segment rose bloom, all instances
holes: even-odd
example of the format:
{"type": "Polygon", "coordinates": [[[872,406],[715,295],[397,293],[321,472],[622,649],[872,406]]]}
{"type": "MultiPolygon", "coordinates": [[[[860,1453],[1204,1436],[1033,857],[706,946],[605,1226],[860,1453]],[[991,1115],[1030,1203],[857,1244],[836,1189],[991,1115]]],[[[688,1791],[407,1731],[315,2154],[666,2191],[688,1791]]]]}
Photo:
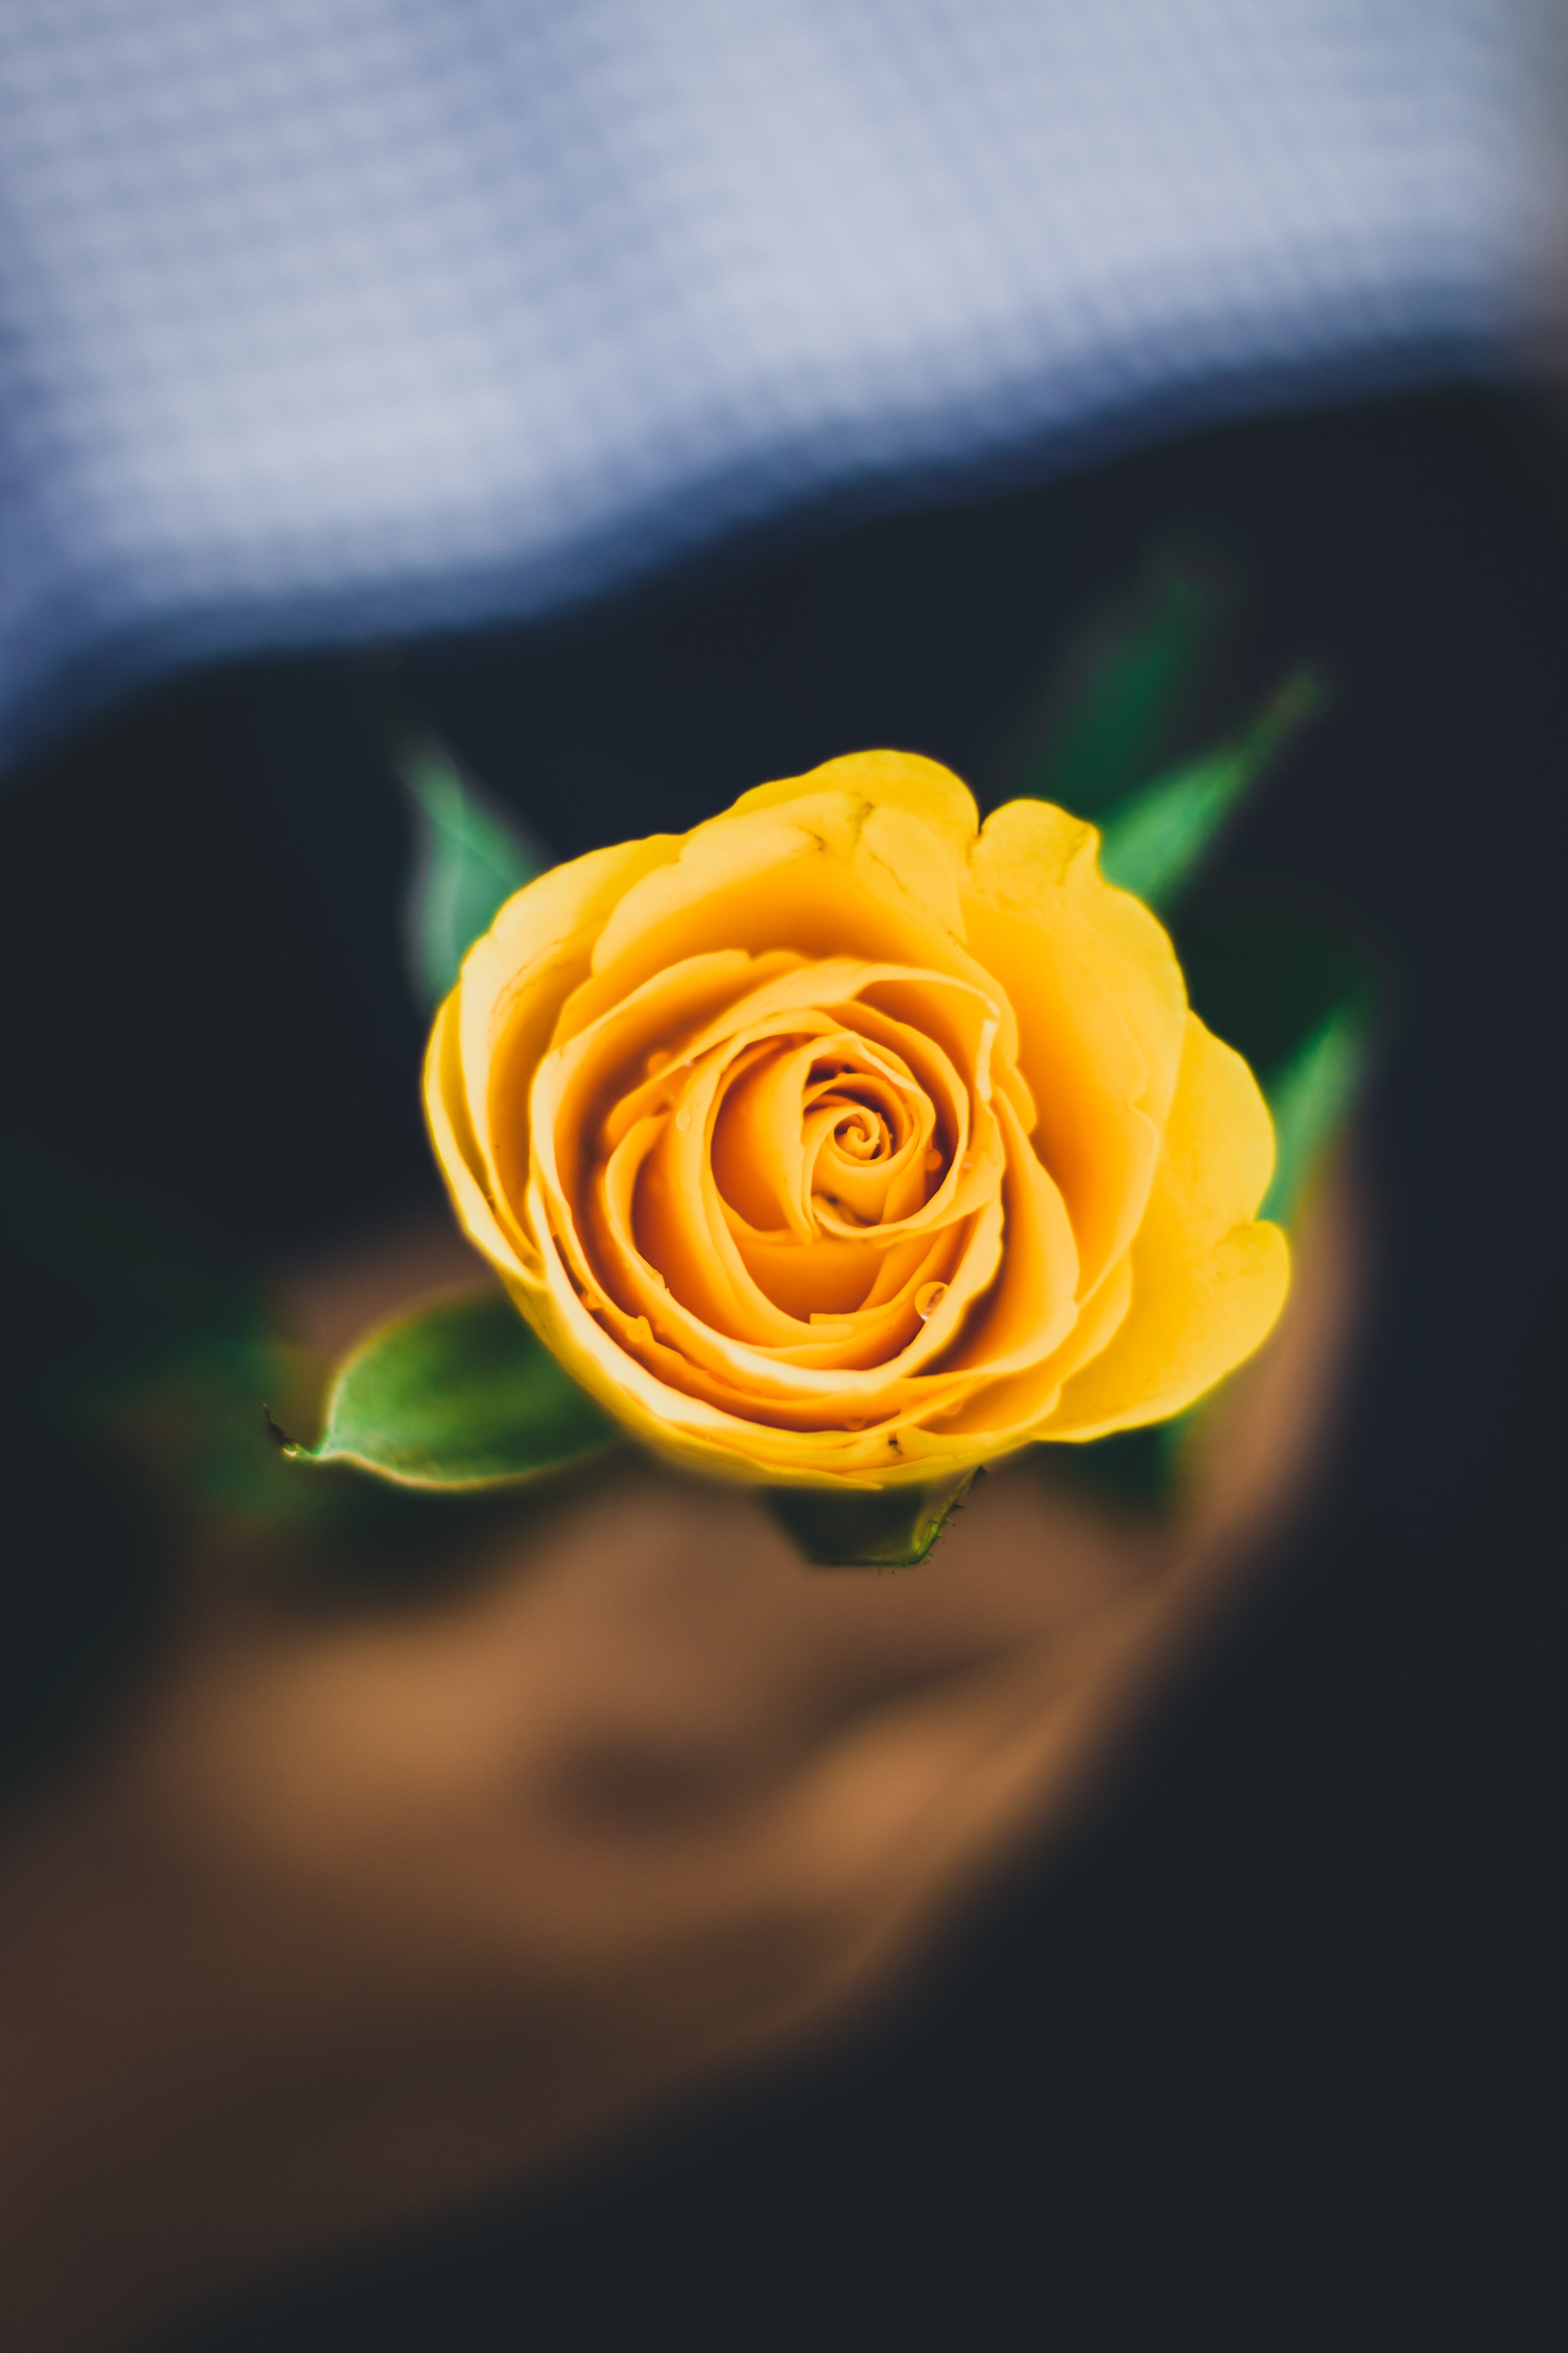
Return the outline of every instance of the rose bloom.
{"type": "Polygon", "coordinates": [[[506,903],[438,1013],[427,1054],[426,1108],[436,1150],[463,1226],[552,1352],[634,1435],[697,1469],[771,1482],[856,1488],[941,1481],[1033,1440],[1085,1440],[1177,1412],[1255,1348],[1277,1317],[1289,1282],[1285,1238],[1254,1215],[1272,1171],[1272,1124],[1250,1071],[1192,1014],[1170,938],[1146,908],[1100,877],[1095,829],[1051,805],[1016,800],[978,826],[975,802],[955,776],[922,757],[874,751],[756,789],[695,830],[599,850],[542,875],[506,903]]]}

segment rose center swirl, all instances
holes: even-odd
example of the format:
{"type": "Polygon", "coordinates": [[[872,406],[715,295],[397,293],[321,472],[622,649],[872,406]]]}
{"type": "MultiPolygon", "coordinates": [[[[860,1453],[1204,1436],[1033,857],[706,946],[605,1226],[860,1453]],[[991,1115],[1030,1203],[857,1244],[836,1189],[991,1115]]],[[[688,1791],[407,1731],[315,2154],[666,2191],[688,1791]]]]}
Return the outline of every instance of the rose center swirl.
{"type": "MultiPolygon", "coordinates": [[[[999,1264],[1004,1154],[991,1095],[994,1007],[969,986],[900,967],[847,972],[827,965],[772,976],[694,1032],[670,1025],[595,1066],[595,1039],[576,1053],[584,1100],[599,1082],[595,1150],[576,1157],[574,1212],[562,1220],[582,1294],[635,1352],[650,1351],[666,1370],[683,1358],[699,1384],[709,1376],[764,1383],[764,1362],[791,1363],[814,1382],[879,1365],[934,1363],[988,1290],[999,1264]],[[844,990],[812,1001],[805,987],[819,978],[844,990]]],[[[659,1002],[676,997],[679,976],[662,979],[659,1002]]]]}
{"type": "Polygon", "coordinates": [[[797,1041],[781,1042],[750,1061],[739,1057],[730,1084],[721,1088],[712,1131],[711,1168],[734,1229],[811,1240],[847,1231],[859,1235],[906,1218],[928,1199],[944,1162],[933,1106],[910,1071],[889,1055],[879,1070],[820,1054],[797,1041]]]}

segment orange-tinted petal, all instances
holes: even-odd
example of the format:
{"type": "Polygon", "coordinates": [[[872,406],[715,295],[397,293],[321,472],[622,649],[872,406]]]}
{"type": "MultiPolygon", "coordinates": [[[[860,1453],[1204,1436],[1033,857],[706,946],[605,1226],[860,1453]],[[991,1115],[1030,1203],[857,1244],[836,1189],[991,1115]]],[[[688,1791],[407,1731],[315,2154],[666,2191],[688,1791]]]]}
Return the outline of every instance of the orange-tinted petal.
{"type": "Polygon", "coordinates": [[[1186,1045],[1149,1208],[1131,1250],[1132,1293],[1128,1314],[1108,1347],[1064,1387],[1059,1403],[1038,1434],[1079,1440],[1168,1417],[1191,1402],[1258,1346],[1279,1314],[1289,1285],[1289,1249],[1280,1229],[1254,1217],[1271,1174],[1274,1140],[1267,1109],[1247,1063],[1189,1015],[1186,1045]]]}
{"type": "Polygon", "coordinates": [[[775,807],[822,791],[839,791],[878,806],[906,810],[937,832],[962,854],[974,836],[979,819],[973,796],[952,772],[922,755],[883,750],[839,756],[800,776],[763,785],[742,796],[734,806],[736,812],[775,807]]]}
{"type": "Polygon", "coordinates": [[[989,818],[970,856],[965,915],[969,945],[1007,995],[1018,1019],[1018,1063],[1037,1103],[1036,1148],[1064,1194],[1078,1238],[1086,1294],[1121,1257],[1143,1214],[1183,1047],[1186,1005],[1182,976],[1167,935],[1139,902],[1104,883],[1097,866],[1094,829],[1047,804],[1018,801],[989,818]]]}

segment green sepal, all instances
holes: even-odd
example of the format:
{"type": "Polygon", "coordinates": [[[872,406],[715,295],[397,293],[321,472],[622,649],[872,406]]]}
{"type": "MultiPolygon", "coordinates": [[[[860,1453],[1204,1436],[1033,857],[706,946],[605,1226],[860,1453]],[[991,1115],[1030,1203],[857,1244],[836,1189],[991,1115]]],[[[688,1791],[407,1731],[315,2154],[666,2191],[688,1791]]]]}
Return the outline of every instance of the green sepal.
{"type": "Polygon", "coordinates": [[[1052,1468],[1064,1472],[1073,1483],[1123,1507],[1135,1510],[1161,1509],[1169,1498],[1176,1480],[1180,1455],[1196,1408],[1191,1408],[1165,1421],[1140,1426],[1080,1444],[1046,1443],[1037,1451],[1049,1457],[1052,1468]]]}
{"type": "Polygon", "coordinates": [[[328,1396],[324,1433],[313,1448],[285,1440],[285,1451],[298,1461],[348,1463],[401,1485],[450,1493],[523,1482],[605,1450],[620,1435],[616,1427],[573,1380],[504,1296],[486,1293],[447,1299],[380,1325],[342,1363],[328,1396]]]}
{"type": "Polygon", "coordinates": [[[1195,757],[1120,800],[1105,818],[1100,867],[1109,881],[1137,895],[1158,912],[1172,908],[1198,873],[1219,832],[1249,789],[1321,704],[1324,691],[1313,671],[1301,670],[1284,681],[1252,723],[1232,742],[1195,757]]]}
{"type": "Polygon", "coordinates": [[[550,854],[515,817],[502,812],[465,775],[448,752],[431,734],[408,730],[395,737],[392,759],[416,813],[420,842],[405,915],[409,959],[415,982],[429,1007],[437,1005],[455,985],[467,949],[486,932],[504,902],[553,862],[550,854]]]}
{"type": "Polygon", "coordinates": [[[766,1498],[771,1512],[809,1562],[822,1567],[900,1568],[921,1564],[969,1491],[976,1472],[971,1471],[941,1483],[928,1486],[901,1485],[858,1493],[808,1487],[783,1487],[767,1490],[766,1498]]]}
{"type": "Polygon", "coordinates": [[[1151,565],[1142,581],[1071,637],[1013,740],[1013,750],[995,779],[997,799],[1018,796],[1049,800],[1081,816],[1095,817],[1153,773],[1175,748],[1211,662],[1228,601],[1223,583],[1212,565],[1166,557],[1151,565]]]}

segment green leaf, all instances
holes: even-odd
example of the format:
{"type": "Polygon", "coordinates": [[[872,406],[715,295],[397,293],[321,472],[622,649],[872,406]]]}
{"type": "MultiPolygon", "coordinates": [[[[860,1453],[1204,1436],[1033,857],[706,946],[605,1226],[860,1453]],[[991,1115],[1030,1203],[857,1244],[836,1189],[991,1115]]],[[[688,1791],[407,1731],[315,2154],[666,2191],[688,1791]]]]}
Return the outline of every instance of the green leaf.
{"type": "Polygon", "coordinates": [[[496,807],[433,736],[413,730],[395,740],[393,761],[416,811],[420,842],[406,913],[409,959],[417,987],[432,1008],[449,993],[468,948],[483,934],[504,902],[552,862],[551,854],[519,820],[496,807]]]}
{"type": "Polygon", "coordinates": [[[859,1493],[805,1487],[775,1488],[766,1493],[771,1512],[811,1563],[827,1567],[906,1567],[922,1562],[972,1485],[973,1471],[930,1487],[898,1486],[859,1493]]]}
{"type": "Polygon", "coordinates": [[[1227,600],[1213,566],[1167,560],[1152,567],[1143,583],[1070,639],[1017,735],[997,796],[1045,798],[1087,818],[1097,815],[1150,775],[1173,748],[1209,663],[1227,600]]]}
{"type": "Polygon", "coordinates": [[[320,1463],[347,1461],[402,1485],[457,1492],[525,1481],[603,1450],[619,1437],[616,1427],[570,1377],[504,1296],[489,1293],[447,1299],[379,1326],[341,1366],[328,1398],[325,1431],[315,1447],[286,1446],[292,1458],[320,1463]]]}
{"type": "Polygon", "coordinates": [[[1219,831],[1247,792],[1322,702],[1322,686],[1311,671],[1303,670],[1288,679],[1249,728],[1231,744],[1199,756],[1123,798],[1108,815],[1103,832],[1100,866],[1108,880],[1161,911],[1175,904],[1205,859],[1219,831]]]}
{"type": "Polygon", "coordinates": [[[1265,1089],[1276,1131],[1276,1168],[1259,1214],[1289,1227],[1312,1173],[1346,1123],[1367,1071],[1373,1042],[1372,1008],[1360,993],[1337,1008],[1272,1076],[1265,1089]]]}

